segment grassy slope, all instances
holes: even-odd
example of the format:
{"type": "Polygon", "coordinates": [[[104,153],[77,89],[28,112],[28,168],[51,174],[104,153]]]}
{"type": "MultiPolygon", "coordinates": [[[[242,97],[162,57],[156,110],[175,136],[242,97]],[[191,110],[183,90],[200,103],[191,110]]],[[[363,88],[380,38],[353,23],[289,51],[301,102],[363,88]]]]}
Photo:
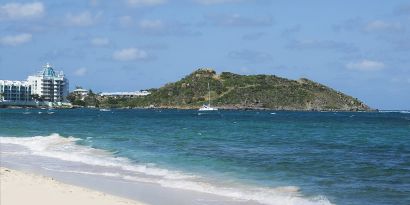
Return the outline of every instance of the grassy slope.
{"type": "Polygon", "coordinates": [[[301,79],[297,81],[278,77],[273,75],[240,75],[228,72],[224,72],[218,75],[213,70],[205,69],[200,69],[176,82],[167,84],[159,89],[152,89],[152,94],[145,97],[129,100],[121,100],[115,104],[122,106],[127,106],[136,107],[153,105],[157,107],[195,108],[207,102],[208,96],[207,83],[210,83],[212,92],[211,93],[212,104],[218,107],[233,108],[262,108],[294,110],[370,110],[370,108],[355,98],[351,97],[320,84],[306,79],[301,79]]]}

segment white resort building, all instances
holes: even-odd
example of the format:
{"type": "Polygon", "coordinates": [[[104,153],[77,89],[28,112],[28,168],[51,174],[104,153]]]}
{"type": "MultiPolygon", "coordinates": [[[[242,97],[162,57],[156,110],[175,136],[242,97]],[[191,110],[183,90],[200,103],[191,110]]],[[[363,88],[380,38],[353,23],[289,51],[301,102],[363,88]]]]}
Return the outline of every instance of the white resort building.
{"type": "Polygon", "coordinates": [[[20,81],[0,80],[0,104],[7,105],[50,105],[48,106],[57,105],[62,105],[62,103],[66,103],[68,94],[69,86],[68,79],[64,76],[63,72],[56,73],[50,64],[47,63],[43,68],[43,70],[34,75],[28,76],[27,81],[20,81]]]}
{"type": "Polygon", "coordinates": [[[81,88],[77,88],[71,92],[75,93],[74,94],[83,96],[87,96],[89,94],[89,90],[88,90],[81,88]]]}
{"type": "Polygon", "coordinates": [[[27,81],[16,81],[4,80],[0,80],[0,102],[3,101],[19,101],[26,102],[31,101],[31,86],[29,85],[27,81]]]}

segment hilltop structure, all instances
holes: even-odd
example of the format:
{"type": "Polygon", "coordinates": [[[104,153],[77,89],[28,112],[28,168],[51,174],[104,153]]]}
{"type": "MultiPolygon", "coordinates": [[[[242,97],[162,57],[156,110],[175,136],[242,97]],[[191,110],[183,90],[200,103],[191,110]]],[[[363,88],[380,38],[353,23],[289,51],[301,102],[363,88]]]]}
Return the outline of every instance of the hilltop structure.
{"type": "Polygon", "coordinates": [[[69,88],[69,81],[65,76],[62,71],[58,72],[55,72],[52,66],[48,63],[43,67],[43,70],[34,75],[28,76],[27,81],[22,81],[0,80],[0,105],[13,105],[20,106],[24,105],[31,106],[41,105],[56,106],[60,106],[64,103],[68,103],[67,99],[69,88]]]}
{"type": "Polygon", "coordinates": [[[77,88],[71,92],[75,93],[74,94],[83,96],[87,96],[89,94],[89,90],[81,88],[77,88]]]}

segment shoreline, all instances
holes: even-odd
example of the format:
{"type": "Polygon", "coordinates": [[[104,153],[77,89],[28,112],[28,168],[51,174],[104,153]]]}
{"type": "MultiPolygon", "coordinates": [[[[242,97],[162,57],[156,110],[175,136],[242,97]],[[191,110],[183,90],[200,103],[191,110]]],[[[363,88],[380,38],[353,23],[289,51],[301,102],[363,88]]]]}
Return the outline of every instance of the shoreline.
{"type": "MultiPolygon", "coordinates": [[[[260,205],[264,204],[251,199],[240,199],[236,197],[222,195],[201,190],[197,190],[185,187],[185,185],[175,187],[171,184],[165,185],[160,182],[166,178],[150,180],[149,175],[137,171],[135,175],[123,170],[114,168],[109,166],[89,164],[75,160],[73,161],[33,154],[25,146],[6,143],[2,142],[0,136],[0,150],[1,154],[0,159],[1,164],[0,167],[6,167],[13,170],[38,176],[45,178],[56,180],[62,184],[70,185],[89,190],[93,190],[104,195],[116,196],[135,201],[131,205],[139,204],[162,205],[174,204],[185,205],[190,205],[194,204],[201,205],[211,204],[220,205],[260,205]]],[[[38,189],[34,186],[30,186],[25,192],[38,189]]],[[[19,188],[15,188],[15,194],[20,193],[19,188]]],[[[93,203],[69,203],[72,204],[88,204],[92,205],[93,203]]],[[[29,204],[27,203],[8,203],[11,204],[29,204]]],[[[39,204],[49,205],[48,203],[34,203],[39,204]]],[[[54,205],[60,203],[49,203],[54,205]]],[[[107,203],[110,204],[119,204],[117,203],[107,203]]],[[[47,197],[46,193],[43,197],[47,197]]],[[[29,187],[24,185],[22,187],[29,187]]]]}
{"type": "MultiPolygon", "coordinates": [[[[256,107],[252,108],[248,107],[215,107],[220,110],[229,111],[268,111],[291,112],[353,112],[366,112],[371,113],[383,111],[378,109],[366,110],[346,110],[338,109],[334,110],[330,109],[284,109],[264,108],[256,107]]],[[[53,109],[61,110],[80,109],[104,109],[135,110],[194,110],[194,111],[199,109],[199,107],[175,107],[171,106],[151,107],[103,107],[105,106],[99,107],[83,107],[75,106],[70,108],[58,107],[53,107],[53,109]]],[[[37,107],[13,106],[9,106],[1,107],[0,105],[0,109],[38,109],[49,108],[47,107],[40,107],[42,106],[37,107]]]]}
{"type": "Polygon", "coordinates": [[[0,197],[0,204],[4,205],[21,204],[38,204],[49,205],[60,204],[64,205],[75,204],[89,204],[108,205],[112,204],[125,205],[146,205],[143,203],[129,199],[82,187],[72,185],[57,181],[53,178],[26,172],[18,171],[14,169],[7,168],[2,166],[0,169],[0,197]]]}

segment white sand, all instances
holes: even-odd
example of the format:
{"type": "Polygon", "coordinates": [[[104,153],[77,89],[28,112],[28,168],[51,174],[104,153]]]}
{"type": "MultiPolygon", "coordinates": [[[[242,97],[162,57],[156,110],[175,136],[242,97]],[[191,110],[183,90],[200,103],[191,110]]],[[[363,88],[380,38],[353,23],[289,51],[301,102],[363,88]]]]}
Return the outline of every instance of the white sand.
{"type": "Polygon", "coordinates": [[[3,205],[35,204],[48,205],[78,205],[122,205],[142,205],[142,203],[92,190],[62,183],[51,178],[22,172],[6,168],[0,167],[0,204],[3,205]]]}

